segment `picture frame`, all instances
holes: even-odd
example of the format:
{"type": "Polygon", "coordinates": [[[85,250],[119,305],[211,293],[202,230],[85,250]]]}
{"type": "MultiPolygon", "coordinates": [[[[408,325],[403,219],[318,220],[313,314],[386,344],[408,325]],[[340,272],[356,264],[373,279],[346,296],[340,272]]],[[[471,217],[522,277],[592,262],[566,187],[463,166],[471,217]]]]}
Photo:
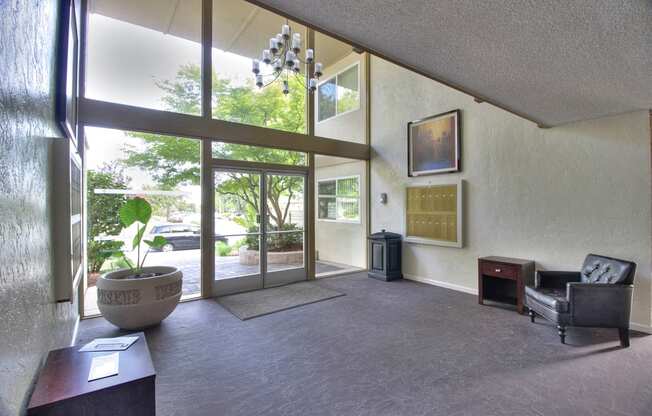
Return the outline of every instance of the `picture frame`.
{"type": "Polygon", "coordinates": [[[56,70],[55,105],[55,118],[61,129],[63,136],[73,142],[75,147],[78,148],[78,102],[79,80],[79,29],[81,22],[79,11],[79,0],[61,0],[57,41],[56,70]]]}
{"type": "Polygon", "coordinates": [[[408,123],[407,141],[408,145],[408,176],[412,177],[445,173],[457,172],[461,170],[461,111],[458,109],[417,120],[408,123]]]}
{"type": "Polygon", "coordinates": [[[405,242],[410,243],[433,245],[459,248],[463,248],[463,203],[464,181],[460,179],[454,182],[432,185],[414,185],[406,187],[405,232],[405,242]]]}
{"type": "Polygon", "coordinates": [[[53,231],[57,241],[53,248],[55,279],[55,298],[57,302],[71,302],[84,274],[84,253],[83,230],[84,217],[83,196],[83,173],[82,160],[71,140],[55,140],[53,150],[53,168],[52,176],[54,180],[53,216],[54,218],[53,231]]]}

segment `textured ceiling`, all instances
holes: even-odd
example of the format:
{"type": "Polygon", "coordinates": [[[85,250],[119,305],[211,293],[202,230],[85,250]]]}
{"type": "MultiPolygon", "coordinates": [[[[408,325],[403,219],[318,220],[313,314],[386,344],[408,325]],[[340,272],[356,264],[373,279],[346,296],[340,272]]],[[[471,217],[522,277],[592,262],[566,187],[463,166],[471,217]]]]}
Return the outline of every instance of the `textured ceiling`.
{"type": "Polygon", "coordinates": [[[652,0],[576,0],[570,1],[536,0],[457,0],[453,1],[433,0],[255,0],[260,4],[268,5],[325,30],[340,35],[356,43],[499,105],[549,126],[637,110],[652,108],[652,0]]]}

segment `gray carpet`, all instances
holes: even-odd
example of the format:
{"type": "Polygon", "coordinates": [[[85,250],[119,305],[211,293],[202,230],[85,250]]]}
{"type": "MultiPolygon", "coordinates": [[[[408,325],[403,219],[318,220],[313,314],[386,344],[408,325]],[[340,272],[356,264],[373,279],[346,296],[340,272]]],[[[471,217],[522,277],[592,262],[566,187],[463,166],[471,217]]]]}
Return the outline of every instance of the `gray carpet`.
{"type": "Polygon", "coordinates": [[[307,282],[301,282],[278,287],[253,291],[220,297],[216,299],[217,302],[236,316],[243,321],[277,312],[286,310],[313,303],[330,299],[344,295],[343,293],[323,287],[313,283],[307,282]]]}
{"type": "Polygon", "coordinates": [[[317,275],[324,273],[331,273],[339,271],[345,270],[345,268],[334,264],[317,261],[316,264],[316,269],[315,271],[317,275]]]}
{"type": "MultiPolygon", "coordinates": [[[[318,280],[318,285],[347,294],[338,298],[242,322],[211,299],[181,304],[160,326],[145,331],[156,371],[157,415],[294,416],[346,416],[505,415],[564,416],[649,415],[652,404],[652,336],[633,334],[630,349],[619,349],[617,331],[569,328],[567,345],[560,345],[555,327],[541,320],[531,325],[528,317],[516,314],[513,309],[478,305],[475,296],[409,281],[383,282],[359,274],[318,280]]],[[[122,333],[100,318],[81,321],[78,344],[99,336],[113,336],[122,333]]]]}

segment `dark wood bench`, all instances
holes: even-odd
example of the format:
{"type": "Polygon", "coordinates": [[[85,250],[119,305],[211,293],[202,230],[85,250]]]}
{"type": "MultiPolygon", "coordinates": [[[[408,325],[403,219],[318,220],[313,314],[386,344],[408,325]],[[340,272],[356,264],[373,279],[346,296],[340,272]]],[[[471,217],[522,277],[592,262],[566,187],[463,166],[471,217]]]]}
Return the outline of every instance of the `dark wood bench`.
{"type": "Polygon", "coordinates": [[[79,415],[90,416],[119,415],[123,416],[136,415],[142,416],[155,415],[155,372],[145,337],[143,332],[129,335],[138,336],[139,340],[128,349],[120,352],[119,367],[119,375],[88,382],[88,378],[92,357],[100,355],[105,355],[110,352],[78,352],[80,346],[72,347],[51,351],[39,376],[28,407],[28,416],[79,415]]]}

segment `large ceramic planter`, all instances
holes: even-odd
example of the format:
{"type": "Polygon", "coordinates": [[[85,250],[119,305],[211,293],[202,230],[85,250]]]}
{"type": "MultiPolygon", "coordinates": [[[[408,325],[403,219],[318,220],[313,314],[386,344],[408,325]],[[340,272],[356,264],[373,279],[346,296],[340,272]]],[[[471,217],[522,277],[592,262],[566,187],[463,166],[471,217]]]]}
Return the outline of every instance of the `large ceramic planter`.
{"type": "Polygon", "coordinates": [[[174,310],[182,294],[182,272],[175,267],[163,266],[143,267],[143,274],[154,273],[160,274],[159,276],[133,279],[126,278],[133,273],[128,269],[124,269],[108,273],[97,280],[98,295],[98,308],[106,320],[123,329],[138,329],[158,324],[174,310]]]}

